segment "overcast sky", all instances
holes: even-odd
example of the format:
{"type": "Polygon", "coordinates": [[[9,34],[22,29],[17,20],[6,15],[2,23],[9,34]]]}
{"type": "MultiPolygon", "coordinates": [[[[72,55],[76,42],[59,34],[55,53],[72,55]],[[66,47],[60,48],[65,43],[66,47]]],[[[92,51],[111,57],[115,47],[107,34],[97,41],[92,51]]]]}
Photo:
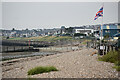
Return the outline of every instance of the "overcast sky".
{"type": "MultiPolygon", "coordinates": [[[[3,2],[2,5],[2,28],[5,29],[13,29],[11,28],[20,29],[27,29],[25,28],[32,29],[36,29],[53,28],[59,28],[64,25],[65,26],[67,27],[74,26],[88,25],[95,24],[101,24],[102,20],[102,18],[100,18],[95,21],[93,20],[97,11],[102,7],[103,3],[99,2],[3,2]]],[[[116,2],[105,2],[104,5],[104,15],[103,22],[106,23],[117,23],[118,21],[118,3],[116,2]]]]}

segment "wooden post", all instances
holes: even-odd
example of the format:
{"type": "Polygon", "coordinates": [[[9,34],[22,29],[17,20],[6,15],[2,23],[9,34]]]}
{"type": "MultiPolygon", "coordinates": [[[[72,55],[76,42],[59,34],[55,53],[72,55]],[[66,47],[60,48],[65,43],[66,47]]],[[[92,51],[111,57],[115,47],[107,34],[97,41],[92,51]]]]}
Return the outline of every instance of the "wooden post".
{"type": "Polygon", "coordinates": [[[63,50],[63,45],[62,47],[62,52],[63,50]]]}
{"type": "Polygon", "coordinates": [[[29,46],[30,49],[30,39],[28,44],[29,46]]]}
{"type": "Polygon", "coordinates": [[[53,48],[56,50],[54,51],[57,51],[57,47],[53,48]]]}
{"type": "Polygon", "coordinates": [[[14,49],[15,52],[15,46],[13,47],[14,49]]]}
{"type": "Polygon", "coordinates": [[[107,53],[108,48],[106,44],[106,55],[107,53]]]}
{"type": "Polygon", "coordinates": [[[52,52],[52,45],[50,48],[52,52]]]}
{"type": "Polygon", "coordinates": [[[104,54],[104,49],[105,45],[104,47],[104,41],[103,44],[103,56],[104,54]]]}
{"type": "Polygon", "coordinates": [[[110,46],[110,52],[112,50],[112,46],[110,46]]]}
{"type": "Polygon", "coordinates": [[[95,39],[95,50],[96,48],[96,37],[95,39]]]}
{"type": "Polygon", "coordinates": [[[23,50],[23,46],[21,46],[21,50],[23,50]]]}
{"type": "Polygon", "coordinates": [[[7,47],[7,53],[8,51],[8,45],[7,47]]]}
{"type": "Polygon", "coordinates": [[[115,51],[115,47],[113,45],[113,51],[115,51]]]}
{"type": "Polygon", "coordinates": [[[112,50],[113,52],[113,46],[111,46],[112,50]]]}
{"type": "Polygon", "coordinates": [[[67,47],[67,52],[68,50],[68,45],[67,47]]]}
{"type": "Polygon", "coordinates": [[[107,47],[107,52],[109,52],[109,44],[107,47]]]}
{"type": "Polygon", "coordinates": [[[109,44],[109,51],[111,51],[111,46],[109,44]]]}

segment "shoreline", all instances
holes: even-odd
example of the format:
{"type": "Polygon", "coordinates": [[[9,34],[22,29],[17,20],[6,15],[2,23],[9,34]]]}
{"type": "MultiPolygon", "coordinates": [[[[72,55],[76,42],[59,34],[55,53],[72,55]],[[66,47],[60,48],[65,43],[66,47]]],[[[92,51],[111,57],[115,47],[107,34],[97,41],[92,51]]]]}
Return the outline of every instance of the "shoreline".
{"type": "Polygon", "coordinates": [[[2,61],[2,65],[11,63],[25,61],[32,60],[41,58],[47,56],[59,54],[64,52],[54,51],[49,52],[47,51],[43,51],[45,52],[52,53],[50,54],[44,54],[38,55],[28,56],[15,58],[9,58],[4,60],[3,58],[2,61]]]}
{"type": "Polygon", "coordinates": [[[2,53],[2,61],[4,61],[16,59],[29,57],[40,56],[47,56],[45,55],[49,56],[47,55],[52,55],[60,53],[68,52],[80,50],[82,49],[75,46],[69,47],[66,45],[62,46],[64,47],[58,46],[47,47],[41,48],[34,48],[39,50],[39,53],[38,51],[36,52],[29,52],[31,51],[25,52],[11,52],[7,53],[9,52],[5,53],[2,53]],[[73,48],[73,49],[72,50],[72,48],[73,48]],[[9,57],[9,55],[10,55],[10,56],[9,57]],[[13,55],[13,56],[12,57],[12,55],[13,55]]]}

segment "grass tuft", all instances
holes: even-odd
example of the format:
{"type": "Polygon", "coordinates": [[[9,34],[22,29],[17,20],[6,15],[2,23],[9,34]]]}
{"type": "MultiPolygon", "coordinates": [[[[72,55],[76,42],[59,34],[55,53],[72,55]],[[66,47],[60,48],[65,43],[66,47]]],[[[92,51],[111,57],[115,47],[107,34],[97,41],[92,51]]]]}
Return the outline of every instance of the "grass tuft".
{"type": "Polygon", "coordinates": [[[28,71],[28,75],[31,75],[43,73],[54,71],[59,71],[53,66],[43,66],[45,67],[41,66],[40,67],[36,67],[28,71]]]}

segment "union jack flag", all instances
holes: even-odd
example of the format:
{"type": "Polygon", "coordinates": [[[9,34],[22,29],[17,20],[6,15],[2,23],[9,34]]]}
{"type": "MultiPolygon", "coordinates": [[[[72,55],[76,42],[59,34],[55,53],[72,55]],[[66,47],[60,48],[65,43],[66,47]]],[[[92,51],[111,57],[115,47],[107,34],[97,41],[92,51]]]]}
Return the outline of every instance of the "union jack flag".
{"type": "Polygon", "coordinates": [[[102,6],[98,12],[97,12],[95,17],[94,19],[95,21],[98,17],[102,17],[103,15],[103,8],[102,6]]]}

